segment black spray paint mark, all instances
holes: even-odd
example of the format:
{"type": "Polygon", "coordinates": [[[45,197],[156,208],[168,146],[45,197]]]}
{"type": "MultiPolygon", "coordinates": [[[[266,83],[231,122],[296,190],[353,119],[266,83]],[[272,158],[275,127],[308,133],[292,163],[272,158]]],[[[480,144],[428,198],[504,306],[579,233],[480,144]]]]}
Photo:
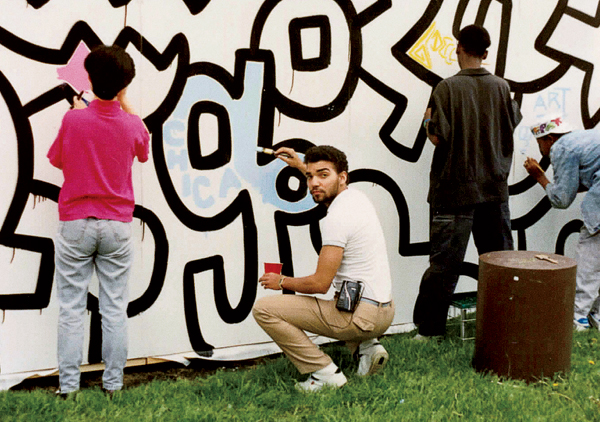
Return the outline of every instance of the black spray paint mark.
{"type": "MultiPolygon", "coordinates": [[[[186,6],[192,15],[197,15],[209,4],[211,0],[183,0],[186,6]]],[[[47,4],[51,0],[27,0],[28,4],[36,9],[39,9],[47,4]]],[[[112,7],[117,8],[121,7],[126,6],[132,1],[130,0],[108,0],[112,7]]]]}
{"type": "Polygon", "coordinates": [[[210,352],[214,347],[206,342],[200,328],[200,321],[196,297],[196,290],[205,291],[201,286],[196,286],[194,275],[209,270],[213,270],[213,278],[214,300],[219,315],[224,322],[230,324],[240,323],[246,319],[252,308],[256,297],[258,273],[258,249],[257,230],[254,220],[254,215],[250,195],[245,189],[225,211],[215,218],[220,220],[224,218],[228,220],[241,216],[244,238],[242,246],[245,254],[244,271],[244,279],[241,298],[237,307],[232,307],[227,296],[226,280],[223,259],[220,255],[188,262],[184,268],[183,285],[183,298],[186,322],[190,342],[194,350],[203,356],[210,352]]]}
{"type": "MultiPolygon", "coordinates": [[[[362,58],[362,36],[360,32],[360,27],[356,27],[353,23],[357,16],[351,1],[335,0],[345,16],[350,35],[349,40],[349,65],[347,74],[342,87],[337,95],[330,103],[316,107],[312,107],[301,104],[287,97],[274,87],[272,95],[275,107],[285,115],[298,120],[309,122],[324,122],[340,115],[346,108],[356,88],[358,81],[358,71],[362,58]]],[[[262,5],[254,21],[250,43],[250,49],[254,52],[259,50],[264,27],[270,15],[282,0],[267,0],[262,5]]],[[[300,64],[304,63],[301,53],[302,49],[296,45],[292,45],[292,63],[300,64]]],[[[321,45],[331,43],[331,38],[327,39],[331,32],[321,31],[321,45]]],[[[318,22],[325,23],[322,16],[315,16],[299,22],[318,22]]],[[[298,25],[297,21],[293,21],[290,30],[292,33],[298,25]]],[[[320,66],[324,64],[322,59],[314,63],[320,66]]],[[[331,46],[321,48],[331,49],[331,46]]],[[[310,70],[315,71],[316,67],[310,70]]]]}
{"type": "Polygon", "coordinates": [[[289,41],[291,54],[292,68],[297,71],[317,71],[325,69],[330,65],[331,57],[331,29],[330,22],[327,16],[321,15],[293,19],[290,23],[289,28],[289,41]],[[318,56],[307,59],[303,57],[302,50],[301,31],[311,28],[319,30],[320,47],[318,56]]]}
{"type": "MultiPolygon", "coordinates": [[[[33,170],[34,156],[33,136],[30,123],[16,92],[4,74],[0,72],[0,94],[3,98],[7,106],[12,119],[16,135],[17,145],[18,174],[15,188],[15,192],[0,231],[0,245],[12,248],[41,253],[40,265],[34,293],[12,294],[0,295],[0,309],[41,309],[47,307],[49,302],[52,288],[54,268],[54,248],[53,241],[48,238],[16,234],[16,230],[24,210],[27,201],[34,188],[33,170]]],[[[36,190],[33,195],[46,196],[36,190]]]]}

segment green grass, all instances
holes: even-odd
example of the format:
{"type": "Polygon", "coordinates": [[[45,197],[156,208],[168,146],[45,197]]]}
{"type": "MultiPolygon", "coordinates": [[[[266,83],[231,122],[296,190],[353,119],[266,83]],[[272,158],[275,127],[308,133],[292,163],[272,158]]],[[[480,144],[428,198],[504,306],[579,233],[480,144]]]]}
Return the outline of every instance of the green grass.
{"type": "Polygon", "coordinates": [[[221,369],[207,376],[201,375],[194,379],[159,380],[121,391],[110,400],[96,387],[85,389],[66,400],[58,399],[48,391],[40,390],[0,392],[0,421],[355,421],[600,421],[600,333],[594,329],[584,333],[575,333],[574,338],[571,373],[531,384],[475,372],[470,365],[473,354],[473,341],[463,342],[453,336],[439,344],[433,342],[419,343],[411,340],[412,334],[401,334],[383,338],[382,342],[390,353],[390,361],[381,374],[363,378],[351,375],[356,366],[346,349],[338,344],[328,345],[326,350],[348,375],[349,383],[339,390],[327,390],[313,394],[295,392],[294,383],[303,378],[285,358],[269,359],[253,367],[244,369],[221,369]]]}

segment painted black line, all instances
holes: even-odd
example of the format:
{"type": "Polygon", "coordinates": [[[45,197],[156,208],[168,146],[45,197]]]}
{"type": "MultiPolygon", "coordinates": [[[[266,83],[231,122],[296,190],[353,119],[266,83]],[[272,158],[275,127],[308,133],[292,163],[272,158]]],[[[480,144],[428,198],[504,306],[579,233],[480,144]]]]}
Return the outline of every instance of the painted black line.
{"type": "Polygon", "coordinates": [[[350,172],[350,179],[351,183],[364,182],[369,182],[377,184],[386,190],[390,195],[394,203],[398,213],[399,223],[399,245],[398,250],[400,255],[405,256],[411,256],[428,255],[430,245],[429,241],[425,242],[413,243],[410,242],[410,218],[408,205],[401,189],[391,177],[381,171],[370,169],[358,169],[350,172]]]}
{"type": "Polygon", "coordinates": [[[391,134],[397,126],[406,110],[408,101],[406,97],[381,82],[365,70],[361,68],[359,72],[360,79],[364,82],[374,91],[389,101],[394,104],[394,109],[382,127],[379,132],[379,136],[383,143],[392,154],[408,162],[417,162],[421,156],[426,140],[426,136],[423,128],[418,132],[417,137],[413,142],[413,147],[406,146],[392,138],[391,134]]]}
{"type": "Polygon", "coordinates": [[[431,0],[426,9],[421,17],[411,28],[391,49],[392,55],[408,70],[417,77],[432,87],[434,87],[443,79],[433,72],[427,69],[419,63],[412,59],[407,53],[410,49],[419,39],[430,26],[441,8],[443,0],[431,0]]]}
{"type": "MultiPolygon", "coordinates": [[[[186,6],[192,15],[197,15],[209,4],[211,0],[183,0],[186,6]]],[[[27,0],[27,3],[36,9],[39,9],[47,4],[51,0],[27,0]]],[[[126,6],[132,1],[130,0],[108,0],[112,7],[117,8],[121,7],[126,6]]]]}
{"type": "Polygon", "coordinates": [[[555,248],[555,253],[561,255],[565,255],[565,246],[569,236],[575,233],[579,233],[583,225],[583,221],[578,219],[570,221],[562,227],[557,237],[555,248]]]}
{"type": "MultiPolygon", "coordinates": [[[[275,106],[280,112],[289,117],[307,122],[322,122],[330,120],[344,112],[357,86],[358,80],[358,72],[362,59],[362,39],[361,28],[352,24],[357,16],[356,11],[350,1],[334,0],[344,14],[349,29],[349,60],[348,71],[343,84],[338,94],[330,103],[320,106],[312,107],[304,105],[292,100],[284,95],[274,85],[272,98],[275,106]]],[[[261,6],[256,16],[251,33],[250,44],[251,52],[259,51],[262,32],[271,13],[282,0],[266,0],[261,6]]],[[[301,51],[296,49],[291,53],[301,51]]],[[[302,59],[296,58],[297,62],[302,59]]]]}

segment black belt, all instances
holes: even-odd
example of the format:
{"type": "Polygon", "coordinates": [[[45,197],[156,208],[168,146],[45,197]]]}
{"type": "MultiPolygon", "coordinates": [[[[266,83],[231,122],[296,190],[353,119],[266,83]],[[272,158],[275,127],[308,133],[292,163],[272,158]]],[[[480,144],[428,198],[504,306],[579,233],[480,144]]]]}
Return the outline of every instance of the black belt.
{"type": "Polygon", "coordinates": [[[384,303],[373,300],[366,298],[362,297],[364,298],[361,298],[361,302],[363,302],[374,305],[375,306],[384,308],[385,307],[391,306],[391,303],[393,302],[389,301],[384,303]]]}

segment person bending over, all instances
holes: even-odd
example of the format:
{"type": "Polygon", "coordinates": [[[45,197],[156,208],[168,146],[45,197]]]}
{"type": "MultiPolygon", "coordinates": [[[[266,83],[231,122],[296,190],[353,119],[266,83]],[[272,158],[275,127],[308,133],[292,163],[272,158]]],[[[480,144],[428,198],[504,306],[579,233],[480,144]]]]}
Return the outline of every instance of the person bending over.
{"type": "Polygon", "coordinates": [[[547,118],[530,128],[538,143],[542,156],[549,156],[553,169],[553,182],[550,182],[536,160],[528,157],[524,165],[529,174],[543,187],[553,207],[558,208],[568,208],[574,200],[579,191],[588,191],[581,204],[583,220],[578,242],[576,257],[577,264],[574,315],[574,328],[579,331],[590,328],[591,323],[596,329],[600,328],[599,299],[600,278],[600,131],[594,129],[571,131],[571,127],[559,116],[547,118]]]}

